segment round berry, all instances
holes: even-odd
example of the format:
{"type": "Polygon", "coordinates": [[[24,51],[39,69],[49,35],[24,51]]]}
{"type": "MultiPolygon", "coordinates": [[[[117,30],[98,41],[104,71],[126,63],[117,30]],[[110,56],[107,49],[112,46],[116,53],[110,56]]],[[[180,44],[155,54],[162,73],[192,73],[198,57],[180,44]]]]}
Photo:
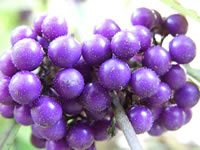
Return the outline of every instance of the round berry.
{"type": "Polygon", "coordinates": [[[186,34],[188,27],[188,23],[186,19],[183,15],[177,14],[173,14],[175,15],[170,15],[165,21],[165,26],[171,35],[175,36],[181,34],[186,34]]]}
{"type": "Polygon", "coordinates": [[[159,117],[162,111],[162,106],[156,106],[148,105],[147,107],[151,112],[153,116],[153,120],[157,120],[159,117]]]}
{"type": "Polygon", "coordinates": [[[194,42],[188,37],[184,35],[181,35],[174,37],[174,39],[170,42],[169,47],[169,51],[171,56],[173,60],[180,64],[186,64],[192,61],[196,55],[196,47],[194,42]]]}
{"type": "Polygon", "coordinates": [[[137,106],[130,108],[127,113],[130,121],[134,129],[137,134],[143,133],[149,130],[150,130],[151,127],[153,123],[153,116],[150,110],[142,106],[137,106]]]}
{"type": "Polygon", "coordinates": [[[9,86],[9,92],[14,101],[15,101],[20,104],[27,104],[31,103],[35,100],[37,100],[40,95],[42,88],[41,82],[40,81],[38,77],[34,74],[30,72],[26,71],[23,71],[16,73],[11,79],[9,86]]]}
{"type": "Polygon", "coordinates": [[[115,35],[112,39],[111,43],[111,47],[113,51],[114,54],[118,57],[122,59],[129,59],[139,52],[140,48],[141,50],[140,42],[137,37],[138,36],[135,36],[132,32],[128,31],[121,31],[116,34],[115,35]]]}
{"type": "Polygon", "coordinates": [[[67,68],[71,67],[76,63],[77,63],[81,56],[81,47],[79,43],[71,36],[60,36],[51,42],[48,49],[48,55],[53,63],[58,66],[63,68],[67,68]]]}
{"type": "Polygon", "coordinates": [[[132,24],[135,25],[141,25],[145,26],[150,29],[154,23],[155,21],[154,15],[153,15],[152,11],[147,8],[138,8],[132,13],[131,20],[132,24]]]}
{"type": "Polygon", "coordinates": [[[66,141],[63,139],[62,140],[56,141],[47,141],[46,144],[46,150],[72,150],[68,145],[66,141]]]}
{"type": "Polygon", "coordinates": [[[95,26],[94,30],[94,34],[100,34],[105,37],[109,39],[110,41],[114,35],[121,30],[119,26],[114,21],[110,19],[106,19],[102,21],[102,22],[95,26]]]}
{"type": "Polygon", "coordinates": [[[37,40],[39,43],[43,48],[43,49],[47,50],[49,45],[48,41],[44,38],[40,36],[37,36],[37,40]]]}
{"type": "Polygon", "coordinates": [[[99,65],[105,61],[106,60],[112,57],[112,52],[110,46],[110,41],[106,38],[101,35],[94,35],[87,40],[83,42],[82,49],[82,53],[83,57],[88,64],[93,65],[99,65]]]}
{"type": "Polygon", "coordinates": [[[41,26],[44,20],[47,16],[47,14],[45,13],[42,14],[34,18],[34,20],[33,24],[35,32],[39,35],[42,36],[42,31],[41,26]]]}
{"type": "Polygon", "coordinates": [[[143,61],[143,65],[153,70],[159,75],[163,75],[167,72],[168,72],[171,67],[171,57],[168,51],[163,48],[160,46],[152,46],[154,47],[150,47],[144,54],[143,61]]]}
{"type": "Polygon", "coordinates": [[[171,130],[176,130],[180,128],[184,123],[184,114],[182,109],[175,105],[171,105],[173,106],[169,106],[164,109],[161,116],[162,123],[166,129],[171,130]]]}
{"type": "Polygon", "coordinates": [[[164,75],[162,79],[163,79],[163,81],[167,83],[171,89],[176,90],[182,87],[186,82],[186,75],[183,69],[177,64],[178,65],[172,65],[172,66],[168,72],[164,75]]]}
{"type": "Polygon", "coordinates": [[[86,149],[88,148],[93,144],[94,140],[93,134],[91,129],[90,128],[90,127],[85,124],[78,123],[74,125],[73,125],[69,130],[66,137],[66,140],[71,148],[76,149],[86,149]]]}
{"type": "Polygon", "coordinates": [[[151,136],[160,136],[165,130],[163,126],[161,124],[159,120],[155,120],[151,128],[148,132],[151,136]]]}
{"type": "Polygon", "coordinates": [[[19,26],[14,29],[11,34],[11,40],[12,46],[16,45],[14,44],[21,40],[25,38],[29,38],[36,39],[37,34],[36,33],[33,29],[28,26],[25,25],[19,26]]]}
{"type": "Polygon", "coordinates": [[[83,109],[82,105],[81,104],[78,99],[72,99],[68,100],[64,100],[62,103],[62,106],[64,113],[71,115],[77,115],[81,113],[83,109]]]}
{"type": "Polygon", "coordinates": [[[61,70],[56,76],[54,80],[54,85],[55,89],[61,97],[63,97],[67,99],[71,99],[79,96],[83,90],[84,88],[84,80],[82,75],[77,70],[73,69],[64,69],[66,70],[61,70]]]}
{"type": "Polygon", "coordinates": [[[190,109],[183,109],[184,113],[184,124],[187,124],[189,121],[190,123],[190,121],[192,118],[192,110],[190,109]]]}
{"type": "Polygon", "coordinates": [[[43,50],[38,42],[32,39],[28,38],[21,40],[15,44],[12,48],[12,51],[11,56],[13,64],[20,70],[27,70],[31,71],[37,68],[40,64],[42,62],[44,53],[43,50]]]}
{"type": "Polygon", "coordinates": [[[157,25],[161,25],[163,22],[163,20],[160,13],[158,11],[154,10],[152,10],[152,12],[154,15],[155,19],[155,23],[153,24],[157,25]]]}
{"type": "Polygon", "coordinates": [[[15,105],[4,105],[0,104],[0,114],[5,118],[13,118],[14,116],[13,112],[14,110],[15,105]]]}
{"type": "Polygon", "coordinates": [[[33,124],[32,127],[32,134],[38,138],[42,139],[42,137],[39,132],[38,126],[35,124],[33,124]]]}
{"type": "Polygon", "coordinates": [[[192,83],[188,82],[186,84],[175,92],[174,97],[176,103],[179,107],[184,108],[190,108],[196,105],[200,97],[200,93],[198,87],[192,83]]]}
{"type": "Polygon", "coordinates": [[[12,52],[10,49],[9,51],[5,51],[2,55],[1,53],[0,60],[0,70],[4,75],[9,76],[13,76],[17,71],[17,69],[12,62],[11,57],[11,52],[12,52]]]}
{"type": "Polygon", "coordinates": [[[42,32],[42,33],[47,39],[51,41],[52,40],[60,36],[67,35],[68,31],[68,27],[67,24],[65,20],[65,18],[58,16],[48,15],[44,20],[41,26],[42,32]]]}
{"type": "Polygon", "coordinates": [[[48,127],[53,125],[57,123],[62,117],[62,108],[59,103],[55,100],[49,97],[45,96],[41,97],[36,101],[31,109],[31,115],[33,119],[34,123],[38,124],[39,126],[48,127]]]}
{"type": "Polygon", "coordinates": [[[110,107],[111,103],[111,96],[110,98],[109,94],[99,83],[95,82],[94,83],[90,83],[86,85],[84,89],[80,100],[83,105],[83,107],[87,110],[91,112],[100,112],[110,107]]]}
{"type": "Polygon", "coordinates": [[[34,147],[35,145],[35,147],[40,149],[45,148],[45,146],[46,140],[35,137],[37,136],[31,135],[31,142],[34,147]]]}
{"type": "Polygon", "coordinates": [[[98,121],[98,120],[102,120],[103,119],[109,114],[109,110],[107,109],[104,110],[100,112],[91,112],[87,111],[87,115],[90,119],[98,121]]]}
{"type": "Polygon", "coordinates": [[[19,124],[26,126],[32,125],[33,123],[33,122],[30,111],[31,107],[28,105],[16,105],[14,111],[14,117],[19,124]]]}
{"type": "Polygon", "coordinates": [[[139,96],[146,97],[150,97],[157,93],[157,92],[159,88],[160,81],[158,77],[155,72],[150,69],[144,68],[140,68],[142,69],[138,69],[132,73],[131,82],[132,91],[136,93],[139,96]]]}
{"type": "Polygon", "coordinates": [[[131,77],[131,72],[129,67],[128,64],[118,59],[110,59],[106,61],[100,66],[99,73],[99,78],[101,83],[104,87],[109,89],[112,90],[118,90],[126,87],[131,77]]]}

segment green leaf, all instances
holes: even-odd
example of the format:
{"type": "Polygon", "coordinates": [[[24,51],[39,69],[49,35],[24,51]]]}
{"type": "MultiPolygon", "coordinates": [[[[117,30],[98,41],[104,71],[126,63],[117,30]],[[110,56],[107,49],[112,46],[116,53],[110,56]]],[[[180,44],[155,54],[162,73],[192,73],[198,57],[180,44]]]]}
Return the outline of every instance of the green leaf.
{"type": "Polygon", "coordinates": [[[186,68],[187,74],[188,74],[200,83],[200,70],[198,69],[194,69],[192,68],[188,65],[184,65],[185,70],[186,68]]]}
{"type": "Polygon", "coordinates": [[[4,128],[5,132],[5,135],[4,133],[0,140],[0,150],[9,150],[12,145],[14,141],[18,131],[19,131],[20,127],[20,125],[19,124],[14,121],[16,120],[9,120],[9,123],[7,128],[4,128]]]}
{"type": "Polygon", "coordinates": [[[178,1],[179,0],[159,0],[162,2],[174,9],[178,11],[179,13],[184,15],[189,16],[198,22],[200,22],[200,17],[197,12],[191,9],[188,9],[182,6],[178,1]]]}

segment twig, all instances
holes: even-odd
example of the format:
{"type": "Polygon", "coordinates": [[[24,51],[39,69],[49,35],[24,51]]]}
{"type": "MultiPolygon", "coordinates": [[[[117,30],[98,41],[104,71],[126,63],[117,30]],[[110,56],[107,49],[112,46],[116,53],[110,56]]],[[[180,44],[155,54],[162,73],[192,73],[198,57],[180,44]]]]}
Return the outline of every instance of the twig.
{"type": "Polygon", "coordinates": [[[131,149],[132,150],[143,150],[141,145],[140,144],[138,140],[135,132],[125,112],[123,108],[120,103],[120,101],[118,96],[115,91],[113,95],[113,102],[112,100],[113,106],[114,114],[117,121],[125,136],[131,149]]]}

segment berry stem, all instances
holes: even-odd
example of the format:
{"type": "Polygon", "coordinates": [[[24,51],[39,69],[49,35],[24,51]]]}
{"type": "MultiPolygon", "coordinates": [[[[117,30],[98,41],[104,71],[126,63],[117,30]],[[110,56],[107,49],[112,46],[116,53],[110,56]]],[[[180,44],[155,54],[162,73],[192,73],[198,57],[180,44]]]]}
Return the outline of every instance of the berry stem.
{"type": "Polygon", "coordinates": [[[122,106],[121,106],[119,98],[116,92],[114,90],[113,95],[113,99],[112,101],[113,105],[113,109],[115,117],[126,138],[131,149],[132,150],[143,150],[141,144],[140,144],[135,132],[125,112],[122,106]]]}

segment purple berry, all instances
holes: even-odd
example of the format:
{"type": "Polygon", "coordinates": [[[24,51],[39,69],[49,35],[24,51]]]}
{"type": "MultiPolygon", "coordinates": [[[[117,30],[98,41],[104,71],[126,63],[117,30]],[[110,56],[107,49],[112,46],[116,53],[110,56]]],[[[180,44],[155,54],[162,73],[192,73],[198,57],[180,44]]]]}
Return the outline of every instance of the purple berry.
{"type": "Polygon", "coordinates": [[[41,97],[36,101],[31,109],[31,115],[33,119],[34,123],[38,124],[39,126],[48,127],[49,127],[57,123],[62,117],[62,108],[59,103],[55,100],[49,97],[45,96],[41,97]]]}
{"type": "Polygon", "coordinates": [[[162,112],[162,108],[163,110],[162,106],[156,106],[148,105],[147,107],[151,112],[153,116],[153,120],[157,120],[162,112]]]}
{"type": "Polygon", "coordinates": [[[34,27],[35,32],[39,35],[42,36],[42,31],[41,26],[44,20],[47,16],[47,15],[48,14],[44,13],[40,15],[35,18],[34,19],[33,25],[34,27]]]}
{"type": "Polygon", "coordinates": [[[186,64],[192,61],[196,55],[196,47],[194,42],[188,37],[184,35],[181,35],[174,37],[174,39],[170,42],[169,47],[169,51],[171,56],[173,60],[180,64],[186,64]]]}
{"type": "Polygon", "coordinates": [[[138,69],[132,73],[131,83],[132,91],[136,93],[139,96],[146,97],[150,97],[157,93],[157,92],[159,88],[160,81],[158,77],[155,72],[150,69],[144,68],[140,68],[142,69],[138,69]]]}
{"type": "Polygon", "coordinates": [[[71,127],[68,132],[66,138],[66,140],[71,148],[75,149],[79,149],[83,150],[88,148],[93,144],[94,140],[93,134],[91,129],[90,128],[90,127],[85,124],[78,123],[80,124],[76,124],[71,127]]]}
{"type": "Polygon", "coordinates": [[[37,36],[37,40],[39,43],[43,48],[44,49],[48,49],[49,44],[47,40],[44,38],[40,36],[37,36]]]}
{"type": "Polygon", "coordinates": [[[48,55],[53,63],[58,66],[63,68],[67,68],[71,67],[76,63],[77,63],[81,56],[81,47],[79,43],[71,36],[60,36],[51,42],[48,49],[48,55]]]}
{"type": "Polygon", "coordinates": [[[160,136],[165,130],[163,126],[162,125],[159,120],[155,120],[151,128],[148,132],[151,136],[160,136]]]}
{"type": "Polygon", "coordinates": [[[46,150],[72,150],[68,145],[66,141],[63,139],[62,140],[56,141],[47,141],[46,144],[46,150]]]}
{"type": "Polygon", "coordinates": [[[65,22],[65,18],[62,17],[49,15],[49,16],[46,17],[43,22],[41,26],[42,31],[41,29],[43,35],[49,40],[51,41],[52,40],[60,36],[67,35],[68,31],[68,27],[66,21],[65,22]]]}
{"type": "Polygon", "coordinates": [[[14,111],[14,117],[19,124],[26,126],[32,125],[33,123],[33,122],[30,111],[31,107],[28,105],[16,105],[14,111]]]}
{"type": "Polygon", "coordinates": [[[178,65],[172,65],[171,69],[163,76],[163,81],[167,83],[171,89],[176,90],[182,87],[186,82],[186,75],[183,69],[178,65]]]}
{"type": "Polygon", "coordinates": [[[4,75],[9,76],[13,76],[17,71],[17,69],[12,62],[11,57],[11,52],[12,52],[10,49],[9,51],[5,51],[2,55],[1,53],[0,60],[0,70],[4,75]]]}
{"type": "Polygon", "coordinates": [[[154,15],[155,19],[155,23],[153,24],[157,25],[161,25],[163,22],[162,18],[159,12],[155,10],[152,10],[152,12],[154,15]]]}
{"type": "Polygon", "coordinates": [[[171,90],[167,84],[162,82],[161,82],[158,89],[157,93],[152,96],[148,99],[148,103],[150,103],[152,105],[160,105],[166,102],[170,99],[171,94],[171,90]]]}
{"type": "Polygon", "coordinates": [[[91,112],[87,111],[87,115],[90,119],[98,121],[98,120],[102,120],[103,119],[109,114],[109,110],[107,109],[104,110],[100,112],[91,112]]]}
{"type": "Polygon", "coordinates": [[[62,139],[66,134],[67,127],[66,122],[64,119],[62,119],[59,121],[54,125],[50,127],[46,128],[38,126],[37,127],[40,135],[47,140],[51,140],[56,141],[62,139]]]}
{"type": "Polygon", "coordinates": [[[14,110],[15,105],[4,105],[0,104],[0,114],[5,118],[13,118],[14,116],[13,112],[14,110]]]}
{"type": "Polygon", "coordinates": [[[40,95],[42,88],[41,82],[40,81],[38,77],[34,74],[30,72],[26,71],[22,71],[17,73],[11,78],[11,80],[9,86],[9,90],[11,97],[12,95],[13,100],[20,104],[27,104],[31,103],[35,100],[37,100],[40,95]]]}
{"type": "Polygon", "coordinates": [[[183,109],[184,113],[184,124],[187,124],[189,121],[190,123],[190,121],[192,118],[192,113],[191,109],[183,109]]]}
{"type": "Polygon", "coordinates": [[[150,47],[144,54],[143,61],[143,65],[153,70],[159,75],[163,75],[167,72],[168,72],[171,67],[171,57],[168,51],[163,48],[160,46],[152,46],[154,47],[150,47]]]}
{"type": "Polygon", "coordinates": [[[37,125],[35,124],[33,124],[32,127],[32,134],[38,138],[42,139],[42,137],[39,132],[38,130],[39,130],[37,125]]]}
{"type": "Polygon", "coordinates": [[[137,134],[143,133],[149,130],[151,127],[153,123],[153,116],[151,112],[148,108],[141,106],[134,106],[129,109],[127,113],[130,121],[134,129],[137,134]]]}
{"type": "Polygon", "coordinates": [[[110,46],[110,41],[106,38],[101,35],[94,35],[87,40],[83,42],[82,49],[82,53],[83,57],[88,64],[93,65],[99,65],[105,61],[106,60],[112,57],[112,52],[110,46]]]}
{"type": "Polygon", "coordinates": [[[73,69],[66,69],[59,71],[54,80],[54,87],[55,89],[61,97],[63,97],[67,99],[72,99],[79,96],[83,90],[84,88],[84,80],[81,74],[77,70],[73,69]]]}
{"type": "Polygon", "coordinates": [[[176,14],[169,16],[165,21],[165,26],[171,35],[175,36],[181,34],[186,34],[188,27],[188,23],[186,19],[183,15],[177,14],[176,14]]]}
{"type": "Polygon", "coordinates": [[[200,97],[200,93],[198,87],[192,83],[188,82],[186,84],[175,92],[174,97],[176,103],[179,107],[184,108],[190,108],[196,105],[200,97]]]}
{"type": "Polygon", "coordinates": [[[12,48],[12,51],[11,56],[13,64],[20,70],[27,70],[31,71],[37,68],[40,64],[42,62],[44,53],[39,43],[36,41],[32,39],[28,38],[21,40],[15,44],[12,48]]]}
{"type": "Polygon", "coordinates": [[[111,120],[105,119],[104,120],[100,120],[93,123],[91,127],[93,131],[94,137],[96,141],[103,141],[108,139],[109,138],[108,129],[111,123],[111,120]]]}
{"type": "Polygon", "coordinates": [[[182,109],[175,105],[171,105],[173,106],[169,106],[164,109],[162,113],[161,118],[162,123],[166,129],[171,130],[176,130],[180,128],[184,123],[184,114],[182,109]]]}
{"type": "Polygon", "coordinates": [[[10,77],[8,77],[4,76],[0,78],[0,103],[4,105],[13,105],[14,103],[14,102],[11,96],[10,95],[8,87],[10,82],[10,77]]]}
{"type": "Polygon", "coordinates": [[[132,32],[128,31],[121,31],[116,34],[115,35],[112,39],[111,43],[111,47],[113,51],[114,54],[118,57],[122,59],[129,59],[139,52],[139,51],[141,48],[140,42],[136,35],[135,36],[132,32]]]}
{"type": "Polygon", "coordinates": [[[140,42],[141,49],[139,50],[141,51],[145,51],[150,47],[151,43],[151,39],[152,35],[149,29],[144,26],[140,25],[135,25],[131,27],[130,32],[132,32],[137,38],[140,42]]]}
{"type": "Polygon", "coordinates": [[[120,28],[113,20],[109,19],[106,19],[104,20],[99,24],[95,26],[94,30],[94,34],[99,34],[109,39],[110,41],[114,35],[121,30],[120,28]]]}
{"type": "Polygon", "coordinates": [[[145,26],[150,29],[155,21],[154,15],[153,15],[152,11],[147,8],[138,8],[132,13],[131,20],[132,24],[135,25],[141,25],[145,26]]]}
{"type": "Polygon", "coordinates": [[[39,138],[33,135],[31,135],[31,142],[34,147],[35,145],[35,147],[40,149],[45,148],[45,146],[46,140],[42,139],[39,138]]]}
{"type": "Polygon", "coordinates": [[[83,91],[81,98],[81,103],[82,103],[84,108],[89,111],[92,112],[100,112],[110,107],[111,103],[111,96],[110,98],[109,94],[99,83],[95,82],[94,83],[90,83],[86,85],[83,91]]]}
{"type": "Polygon", "coordinates": [[[126,87],[131,77],[131,72],[129,67],[128,64],[118,59],[110,59],[106,61],[100,66],[99,73],[99,78],[101,83],[104,87],[109,89],[112,90],[118,90],[126,87]]]}
{"type": "Polygon", "coordinates": [[[19,26],[14,29],[11,34],[11,40],[12,46],[16,45],[14,44],[21,40],[25,38],[29,38],[36,39],[36,35],[37,36],[35,31],[28,26],[25,25],[19,26]]]}
{"type": "Polygon", "coordinates": [[[65,100],[62,102],[62,106],[64,113],[71,115],[77,115],[81,113],[83,109],[82,105],[81,104],[78,100],[79,99],[71,99],[69,100],[65,100]]]}

